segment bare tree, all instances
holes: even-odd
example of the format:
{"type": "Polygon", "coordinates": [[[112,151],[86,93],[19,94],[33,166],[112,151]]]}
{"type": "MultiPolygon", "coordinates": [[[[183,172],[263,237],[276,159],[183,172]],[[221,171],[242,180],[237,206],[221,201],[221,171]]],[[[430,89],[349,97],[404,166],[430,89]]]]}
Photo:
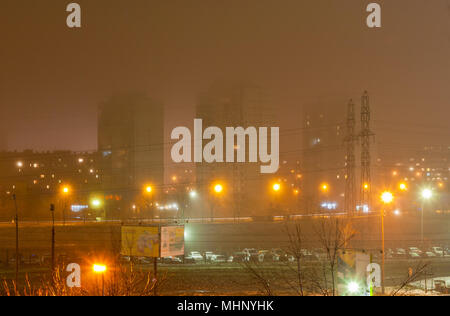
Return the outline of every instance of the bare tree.
{"type": "Polygon", "coordinates": [[[303,237],[301,226],[299,222],[296,222],[293,231],[293,233],[287,224],[286,229],[289,240],[289,244],[287,252],[289,254],[294,258],[295,262],[295,271],[289,263],[286,265],[291,269],[292,269],[296,276],[297,286],[296,290],[300,296],[305,296],[305,280],[303,263],[304,259],[304,235],[303,237]]]}
{"type": "MultiPolygon", "coordinates": [[[[347,219],[341,219],[337,217],[331,217],[325,216],[319,220],[319,224],[315,227],[315,231],[321,246],[325,252],[325,263],[322,265],[321,274],[323,278],[321,288],[323,293],[325,293],[323,290],[331,287],[331,295],[336,296],[336,275],[337,260],[340,252],[348,247],[348,243],[353,239],[357,232],[352,227],[350,221],[347,219]],[[331,278],[327,278],[329,274],[331,278]]],[[[316,271],[313,276],[318,277],[319,275],[316,271]]]]}
{"type": "Polygon", "coordinates": [[[415,268],[416,269],[410,269],[408,275],[400,284],[390,295],[392,296],[396,296],[402,293],[405,293],[401,291],[408,289],[406,288],[412,285],[410,284],[417,281],[427,274],[427,269],[429,265],[430,264],[426,263],[419,262],[415,268]]]}

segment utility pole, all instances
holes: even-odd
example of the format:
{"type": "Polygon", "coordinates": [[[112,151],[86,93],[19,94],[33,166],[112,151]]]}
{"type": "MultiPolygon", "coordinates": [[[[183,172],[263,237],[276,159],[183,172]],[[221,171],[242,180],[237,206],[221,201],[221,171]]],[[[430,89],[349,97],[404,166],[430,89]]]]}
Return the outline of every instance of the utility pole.
{"type": "Polygon", "coordinates": [[[55,270],[55,219],[54,215],[55,209],[54,203],[50,205],[50,209],[52,216],[52,231],[51,250],[51,270],[53,274],[55,270]]]}
{"type": "Polygon", "coordinates": [[[16,195],[17,194],[13,194],[14,203],[15,207],[15,224],[16,232],[15,230],[16,238],[16,258],[15,277],[16,287],[18,287],[19,264],[19,228],[18,209],[16,195]]]}
{"type": "Polygon", "coordinates": [[[348,104],[347,111],[347,128],[345,140],[346,148],[346,155],[345,159],[346,173],[345,206],[345,210],[348,216],[353,216],[356,206],[355,178],[355,143],[356,139],[355,132],[355,118],[354,105],[353,100],[350,100],[348,104]]]}
{"type": "Polygon", "coordinates": [[[363,210],[371,211],[371,165],[370,142],[370,138],[375,135],[370,128],[371,113],[369,101],[369,96],[366,90],[361,98],[361,131],[359,135],[361,142],[361,179],[360,188],[361,192],[360,197],[360,206],[363,207],[363,210]]]}
{"type": "Polygon", "coordinates": [[[157,274],[157,267],[158,265],[157,260],[159,256],[160,258],[161,256],[161,248],[162,244],[161,239],[161,227],[159,223],[158,227],[158,231],[159,247],[159,252],[158,257],[156,257],[153,258],[154,270],[154,285],[153,292],[154,296],[157,296],[157,287],[158,283],[157,274]]]}
{"type": "Polygon", "coordinates": [[[381,228],[382,248],[382,252],[381,254],[382,258],[381,273],[381,277],[382,293],[384,296],[385,292],[385,228],[384,224],[385,218],[385,214],[386,212],[384,208],[381,211],[381,228]]]}

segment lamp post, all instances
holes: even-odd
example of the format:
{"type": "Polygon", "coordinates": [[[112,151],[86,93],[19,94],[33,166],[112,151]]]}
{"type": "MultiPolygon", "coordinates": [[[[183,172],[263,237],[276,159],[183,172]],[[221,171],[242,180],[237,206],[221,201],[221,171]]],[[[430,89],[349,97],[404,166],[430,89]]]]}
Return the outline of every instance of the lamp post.
{"type": "Polygon", "coordinates": [[[274,211],[280,211],[278,210],[277,210],[279,206],[279,194],[282,188],[280,183],[278,182],[276,182],[272,184],[272,190],[274,194],[274,211]]]}
{"type": "Polygon", "coordinates": [[[105,216],[106,218],[106,213],[103,205],[103,201],[98,198],[95,198],[91,200],[91,204],[90,202],[92,208],[98,211],[98,210],[102,210],[104,218],[105,216]]]}
{"type": "Polygon", "coordinates": [[[70,188],[67,186],[66,186],[62,188],[62,193],[64,198],[63,199],[63,226],[65,226],[66,218],[66,212],[67,200],[67,196],[68,196],[70,192],[70,188]]]}
{"type": "MultiPolygon", "coordinates": [[[[51,268],[52,274],[54,273],[55,269],[55,219],[54,215],[55,209],[54,203],[50,205],[50,209],[52,216],[52,231],[51,250],[51,268]]],[[[53,276],[52,279],[53,281],[53,276]]]]}
{"type": "MultiPolygon", "coordinates": [[[[385,243],[385,239],[384,220],[385,214],[386,212],[384,207],[381,211],[381,228],[382,250],[382,259],[381,276],[382,294],[385,294],[385,243]]],[[[394,198],[392,193],[387,191],[383,192],[381,196],[381,200],[385,205],[386,206],[392,202],[394,198]]]]}
{"type": "Polygon", "coordinates": [[[98,264],[94,264],[93,267],[93,271],[98,274],[101,274],[102,280],[102,296],[105,296],[105,282],[104,275],[107,269],[106,265],[98,264]]]}
{"type": "Polygon", "coordinates": [[[16,287],[18,287],[18,283],[19,265],[19,239],[19,227],[18,208],[17,203],[16,194],[13,194],[13,198],[15,207],[15,218],[14,220],[15,224],[16,244],[16,256],[15,260],[16,265],[15,270],[15,277],[16,287]]]}
{"type": "Polygon", "coordinates": [[[144,202],[148,211],[151,212],[152,219],[152,223],[154,220],[154,212],[152,209],[152,200],[153,188],[151,185],[147,185],[144,189],[144,202]]]}
{"type": "Polygon", "coordinates": [[[222,184],[218,183],[216,183],[213,188],[214,194],[213,201],[211,209],[211,223],[213,222],[214,214],[214,210],[216,199],[216,197],[220,196],[223,192],[224,187],[223,186],[222,184]]]}

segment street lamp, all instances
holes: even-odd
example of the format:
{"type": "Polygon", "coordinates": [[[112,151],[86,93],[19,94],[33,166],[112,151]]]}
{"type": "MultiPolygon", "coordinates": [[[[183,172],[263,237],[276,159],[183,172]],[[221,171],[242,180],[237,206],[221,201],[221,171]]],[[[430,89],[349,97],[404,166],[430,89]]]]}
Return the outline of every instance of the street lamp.
{"type": "Polygon", "coordinates": [[[424,188],[421,193],[422,199],[422,203],[421,222],[421,240],[423,246],[424,238],[424,213],[425,203],[432,198],[433,194],[432,190],[428,188],[424,188]]]}
{"type": "Polygon", "coordinates": [[[193,199],[197,197],[197,192],[195,191],[190,191],[189,194],[189,196],[193,199]]]}
{"type": "Polygon", "coordinates": [[[404,183],[400,183],[399,185],[399,189],[402,191],[406,191],[407,189],[407,185],[404,183]]]}
{"type": "MultiPolygon", "coordinates": [[[[146,208],[146,216],[149,216],[150,211],[151,212],[152,222],[154,221],[155,213],[154,209],[152,209],[152,204],[153,192],[154,190],[152,186],[150,185],[145,185],[143,190],[144,194],[143,200],[146,208]]],[[[140,216],[142,219],[142,214],[140,216]]]]}
{"type": "Polygon", "coordinates": [[[351,294],[355,294],[359,292],[360,288],[359,284],[357,282],[353,281],[351,282],[347,285],[348,292],[351,294]]]}
{"type": "MultiPolygon", "coordinates": [[[[382,249],[382,261],[381,274],[382,294],[385,294],[385,281],[384,283],[385,275],[385,236],[384,225],[385,209],[381,209],[381,227],[382,249]]],[[[381,200],[385,205],[386,206],[391,203],[393,202],[394,198],[393,194],[388,191],[384,191],[381,196],[381,200]]]]}
{"type": "Polygon", "coordinates": [[[101,209],[103,217],[107,217],[106,216],[105,210],[103,206],[103,201],[99,198],[93,198],[90,203],[90,204],[93,209],[97,209],[97,210],[101,209]]]}
{"type": "Polygon", "coordinates": [[[432,196],[433,194],[431,189],[425,188],[427,189],[423,189],[421,194],[423,199],[425,200],[429,200],[432,196]]]}
{"type": "Polygon", "coordinates": [[[221,183],[217,183],[213,185],[213,191],[214,195],[212,204],[211,209],[211,222],[213,222],[214,214],[214,208],[216,200],[215,201],[216,197],[217,197],[223,193],[224,188],[222,184],[221,183]]]}
{"type": "Polygon", "coordinates": [[[272,187],[273,191],[275,192],[279,192],[281,189],[281,185],[278,183],[274,183],[272,187]]]}
{"type": "Polygon", "coordinates": [[[221,184],[216,184],[214,187],[214,191],[217,195],[218,194],[222,193],[223,189],[223,185],[221,184]]]}
{"type": "Polygon", "coordinates": [[[101,206],[101,201],[98,199],[93,199],[91,203],[94,208],[97,208],[101,206]]]}
{"type": "Polygon", "coordinates": [[[104,279],[104,275],[107,269],[106,265],[99,264],[95,264],[94,263],[93,268],[94,273],[99,274],[101,274],[102,278],[102,296],[105,296],[105,286],[104,288],[105,283],[104,279]]]}
{"type": "Polygon", "coordinates": [[[66,211],[67,197],[70,193],[70,187],[68,186],[63,186],[61,190],[62,194],[64,197],[63,214],[63,225],[65,225],[66,219],[66,211]]]}

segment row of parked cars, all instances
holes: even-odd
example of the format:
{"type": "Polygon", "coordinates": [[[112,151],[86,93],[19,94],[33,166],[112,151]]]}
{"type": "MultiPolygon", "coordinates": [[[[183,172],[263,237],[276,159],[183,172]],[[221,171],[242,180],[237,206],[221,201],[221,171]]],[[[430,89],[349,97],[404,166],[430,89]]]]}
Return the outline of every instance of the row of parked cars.
{"type": "Polygon", "coordinates": [[[391,249],[391,248],[386,251],[386,258],[399,259],[420,259],[427,258],[425,259],[442,258],[450,258],[450,249],[445,249],[442,247],[432,247],[428,249],[424,249],[422,250],[417,247],[411,247],[407,248],[399,248],[391,249]]]}
{"type": "MultiPolygon", "coordinates": [[[[227,263],[240,263],[252,261],[255,262],[293,262],[296,260],[293,255],[280,248],[276,248],[269,250],[258,250],[254,248],[246,248],[239,251],[228,253],[217,253],[210,251],[202,252],[196,251],[188,252],[185,256],[169,257],[158,259],[159,262],[165,264],[203,264],[212,263],[216,264],[227,263]]],[[[420,249],[417,247],[409,247],[405,248],[390,248],[386,250],[386,259],[422,259],[445,258],[450,258],[450,249],[441,247],[432,247],[428,249],[420,249]]],[[[320,248],[315,249],[301,249],[299,253],[303,260],[310,261],[326,260],[326,252],[320,248]]],[[[133,258],[139,263],[145,264],[154,262],[150,258],[133,258]]],[[[374,256],[379,256],[381,253],[375,253],[374,256]]],[[[128,257],[124,260],[130,260],[128,257]]]]}
{"type": "MultiPolygon", "coordinates": [[[[252,261],[265,262],[291,262],[295,261],[295,257],[282,249],[277,248],[269,250],[258,250],[254,248],[244,248],[246,249],[229,254],[216,254],[212,252],[206,252],[202,253],[197,251],[189,252],[185,258],[185,263],[226,263],[252,261]]],[[[419,249],[418,247],[398,248],[392,248],[386,250],[386,259],[422,259],[445,258],[450,258],[450,248],[445,248],[436,246],[425,249],[419,249]]],[[[300,252],[302,260],[316,261],[326,259],[326,254],[324,250],[319,248],[310,250],[308,249],[301,249],[300,252]]]]}
{"type": "MultiPolygon", "coordinates": [[[[253,248],[244,248],[246,249],[228,254],[216,254],[213,252],[207,252],[201,253],[197,251],[188,253],[185,259],[185,263],[240,263],[248,261],[269,262],[280,262],[295,261],[295,258],[282,249],[260,250],[253,248]]],[[[306,249],[302,249],[301,251],[303,259],[317,260],[319,256],[306,249]]]]}

